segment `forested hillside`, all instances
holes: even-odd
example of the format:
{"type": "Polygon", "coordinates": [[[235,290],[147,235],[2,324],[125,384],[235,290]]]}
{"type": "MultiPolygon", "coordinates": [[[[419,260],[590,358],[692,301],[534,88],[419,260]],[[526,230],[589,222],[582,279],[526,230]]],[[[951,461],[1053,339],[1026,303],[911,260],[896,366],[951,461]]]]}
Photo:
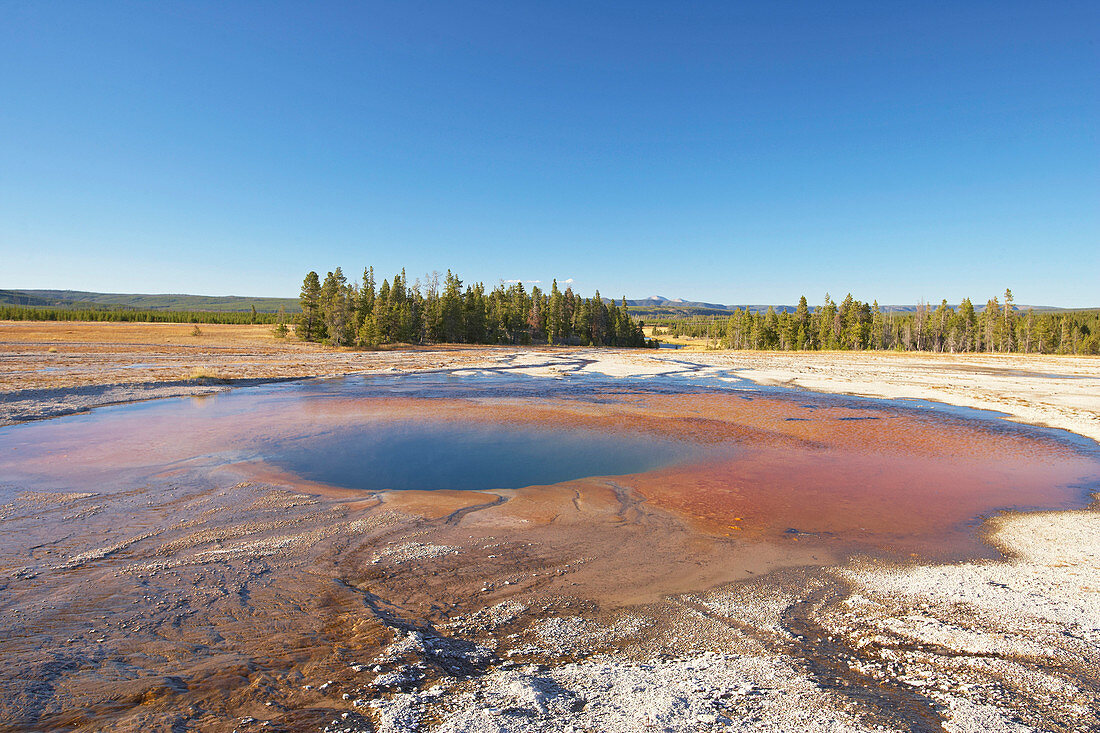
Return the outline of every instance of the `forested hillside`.
{"type": "Polygon", "coordinates": [[[296,300],[289,298],[227,296],[210,296],[183,294],[143,294],[105,293],[85,291],[28,289],[24,290],[0,290],[0,305],[44,307],[85,311],[97,310],[166,311],[181,313],[247,313],[254,309],[258,312],[276,314],[280,309],[291,310],[297,307],[296,300]]]}
{"type": "Polygon", "coordinates": [[[1002,302],[995,297],[977,309],[967,297],[955,308],[945,300],[935,307],[921,303],[911,312],[900,313],[885,311],[875,302],[869,304],[853,299],[850,293],[838,306],[827,293],[823,305],[811,309],[804,295],[794,313],[777,313],[773,307],[762,313],[738,309],[728,316],[658,320],[658,333],[703,338],[715,348],[770,350],[910,350],[948,352],[1100,354],[1100,310],[1065,311],[1036,313],[1032,308],[1022,312],[1014,306],[1011,290],[1005,290],[1002,302]]]}
{"type": "Polygon", "coordinates": [[[409,284],[404,271],[377,286],[373,267],[365,269],[361,283],[349,283],[340,268],[328,273],[322,283],[316,272],[309,272],[302,286],[296,332],[302,339],[370,348],[387,343],[431,343],[508,344],[556,343],[637,347],[646,345],[641,323],[635,323],[624,304],[604,301],[598,291],[591,299],[578,296],[568,286],[563,293],[554,281],[548,294],[536,286],[528,292],[522,283],[501,284],[489,292],[482,283],[465,285],[449,270],[441,283],[437,276],[423,286],[409,284]]]}
{"type": "Polygon", "coordinates": [[[66,321],[111,322],[176,323],[232,324],[274,324],[287,321],[286,316],[278,313],[240,312],[137,310],[121,308],[29,307],[0,305],[0,320],[23,321],[66,321]]]}

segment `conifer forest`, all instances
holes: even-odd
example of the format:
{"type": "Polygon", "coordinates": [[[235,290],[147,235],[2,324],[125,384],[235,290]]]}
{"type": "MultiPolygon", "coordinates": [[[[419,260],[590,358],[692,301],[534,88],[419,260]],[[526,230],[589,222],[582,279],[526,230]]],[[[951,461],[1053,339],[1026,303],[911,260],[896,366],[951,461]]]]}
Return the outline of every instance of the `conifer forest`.
{"type": "Polygon", "coordinates": [[[736,308],[730,315],[656,319],[657,335],[704,337],[711,348],[759,350],[887,350],[968,353],[1025,353],[1100,354],[1100,310],[1038,312],[1016,308],[1011,290],[1006,290],[1002,300],[995,297],[977,309],[967,297],[954,307],[944,300],[936,307],[922,303],[907,311],[884,310],[877,302],[867,303],[853,299],[850,294],[838,305],[827,293],[821,306],[810,307],[804,295],[794,311],[777,312],[773,306],[762,312],[736,308]]]}
{"type": "MultiPolygon", "coordinates": [[[[403,271],[378,285],[373,268],[367,267],[360,282],[349,282],[339,267],[321,279],[315,271],[305,277],[296,309],[292,301],[260,306],[269,310],[221,310],[132,307],[81,302],[41,305],[0,302],[0,321],[90,321],[273,325],[276,336],[296,335],[303,340],[350,348],[373,348],[387,344],[463,343],[468,344],[552,344],[630,347],[657,346],[662,339],[690,338],[703,340],[707,348],[780,351],[819,350],[879,350],[966,353],[1100,354],[1100,309],[1064,310],[1016,306],[1011,289],[976,306],[968,297],[957,305],[924,303],[897,308],[859,301],[849,294],[838,304],[827,293],[820,305],[810,305],[804,295],[796,306],[705,308],[669,308],[638,306],[594,296],[586,298],[553,282],[548,292],[516,282],[501,283],[489,292],[482,283],[466,284],[453,272],[409,282],[403,271]],[[649,339],[643,332],[644,326],[652,326],[649,339]]],[[[143,296],[149,303],[166,296],[143,296]]],[[[184,296],[171,296],[173,305],[184,296]]]]}
{"type": "Polygon", "coordinates": [[[441,279],[433,275],[425,285],[409,284],[404,271],[377,286],[373,267],[368,267],[359,284],[349,283],[340,268],[328,273],[322,282],[316,272],[307,273],[300,292],[301,312],[297,317],[296,334],[305,341],[324,341],[335,346],[356,346],[369,349],[387,343],[560,344],[631,347],[647,346],[642,323],[632,320],[624,300],[620,306],[601,298],[598,290],[592,298],[580,297],[567,286],[563,293],[554,280],[548,293],[535,286],[529,292],[521,282],[502,283],[488,293],[482,283],[465,285],[451,270],[441,279]]]}

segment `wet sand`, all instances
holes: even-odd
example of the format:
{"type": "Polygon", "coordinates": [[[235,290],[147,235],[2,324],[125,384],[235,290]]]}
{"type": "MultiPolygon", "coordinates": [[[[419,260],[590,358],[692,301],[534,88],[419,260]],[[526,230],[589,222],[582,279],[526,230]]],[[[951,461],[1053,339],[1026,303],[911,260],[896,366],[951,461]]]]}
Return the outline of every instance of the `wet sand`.
{"type": "Polygon", "coordinates": [[[615,387],[579,399],[560,394],[532,401],[526,394],[398,399],[377,405],[379,413],[453,420],[575,425],[697,442],[709,450],[704,460],[626,477],[594,478],[516,490],[358,493],[302,479],[264,461],[224,461],[253,434],[295,434],[362,421],[363,404],[337,397],[296,416],[283,409],[251,411],[233,418],[183,423],[155,402],[127,434],[124,419],[98,437],[75,425],[108,413],[28,425],[49,426],[51,451],[4,458],[1,567],[4,612],[0,713],[4,729],[411,730],[418,724],[444,730],[586,730],[991,729],[1086,729],[1097,721],[1088,699],[1097,688],[1098,612],[1093,511],[1003,515],[984,528],[994,545],[981,544],[976,512],[1005,504],[1081,506],[1091,471],[1088,445],[1013,426],[979,428],[952,415],[777,395],[698,392],[719,375],[702,357],[692,366],[625,353],[565,352],[557,358],[487,349],[473,367],[553,378],[570,373],[653,374],[645,388],[615,387]]]}

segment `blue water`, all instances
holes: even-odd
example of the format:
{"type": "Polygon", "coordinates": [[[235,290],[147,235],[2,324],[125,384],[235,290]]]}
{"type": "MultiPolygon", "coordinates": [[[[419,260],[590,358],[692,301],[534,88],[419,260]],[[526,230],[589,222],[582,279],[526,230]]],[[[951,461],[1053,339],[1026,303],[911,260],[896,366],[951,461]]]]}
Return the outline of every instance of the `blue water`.
{"type": "Polygon", "coordinates": [[[475,490],[507,489],[549,484],[591,476],[621,475],[648,471],[686,458],[694,450],[685,444],[637,436],[609,435],[586,430],[551,430],[500,425],[472,425],[450,422],[384,422],[344,427],[306,439],[273,445],[270,455],[259,454],[266,461],[310,480],[363,491],[444,489],[475,490]]]}
{"type": "Polygon", "coordinates": [[[756,385],[733,374],[706,373],[689,361],[665,359],[684,368],[680,374],[620,379],[585,373],[552,379],[514,374],[506,367],[482,370],[487,376],[457,376],[445,370],[409,375],[353,377],[261,385],[204,397],[161,400],[99,408],[89,413],[0,428],[0,498],[4,485],[103,490],[145,481],[168,465],[213,467],[258,459],[314,481],[361,490],[444,489],[489,490],[549,484],[591,476],[616,476],[637,473],[700,458],[701,446],[626,431],[598,432],[586,428],[554,429],[496,420],[490,416],[466,423],[427,417],[419,422],[375,408],[372,398],[416,397],[420,400],[467,400],[492,406],[507,401],[516,411],[544,400],[575,401],[587,406],[630,400],[630,396],[726,393],[751,402],[762,397],[790,401],[800,421],[817,419],[810,408],[836,406],[858,409],[863,413],[821,420],[884,419],[903,412],[932,412],[943,420],[977,421],[987,430],[1055,439],[1095,456],[1097,444],[1081,436],[999,420],[999,413],[914,400],[885,400],[839,395],[821,395],[784,387],[756,385]],[[349,400],[362,400],[362,419],[351,418],[339,406],[349,400]],[[243,418],[254,411],[275,426],[272,430],[243,418]],[[238,430],[223,427],[239,424],[248,427],[238,430]]]}

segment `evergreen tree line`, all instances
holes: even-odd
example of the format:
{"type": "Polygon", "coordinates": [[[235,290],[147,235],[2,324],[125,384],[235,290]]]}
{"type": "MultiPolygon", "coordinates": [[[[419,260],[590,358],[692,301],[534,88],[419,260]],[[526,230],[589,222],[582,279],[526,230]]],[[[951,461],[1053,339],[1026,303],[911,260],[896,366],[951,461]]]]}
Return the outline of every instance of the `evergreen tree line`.
{"type": "MultiPolygon", "coordinates": [[[[568,288],[562,293],[555,282],[548,294],[535,287],[529,292],[520,284],[500,285],[487,295],[482,284],[466,287],[449,271],[441,284],[433,276],[426,287],[408,284],[404,272],[376,287],[373,268],[366,269],[362,283],[349,285],[339,268],[321,281],[315,272],[306,276],[301,295],[302,312],[293,316],[299,336],[308,340],[367,347],[388,343],[556,343],[631,346],[645,345],[641,323],[633,320],[624,304],[605,303],[598,295],[585,300],[568,288]]],[[[729,316],[658,319],[659,334],[705,338],[713,348],[772,350],[916,350],[938,352],[1100,354],[1100,310],[1035,313],[1016,309],[1010,289],[1002,299],[992,298],[979,310],[966,298],[957,306],[919,304],[914,312],[890,312],[847,296],[838,306],[827,293],[823,305],[811,309],[803,295],[795,312],[734,310],[729,316]]],[[[225,324],[285,324],[285,313],[178,311],[0,305],[0,320],[142,322],[225,324]]]]}
{"type": "Polygon", "coordinates": [[[0,305],[0,320],[31,321],[88,321],[111,322],[144,322],[214,324],[274,324],[287,321],[286,315],[281,313],[237,312],[176,311],[154,310],[135,310],[123,308],[72,308],[0,305]]]}
{"type": "Polygon", "coordinates": [[[662,320],[657,326],[668,335],[704,338],[715,348],[762,350],[896,350],[964,353],[1025,353],[1100,354],[1100,310],[1035,313],[1032,309],[1022,312],[1015,307],[1011,290],[1005,290],[1003,302],[994,297],[979,312],[967,297],[955,308],[944,300],[935,308],[921,302],[914,312],[884,312],[876,301],[870,304],[853,299],[850,293],[838,306],[827,293],[821,306],[811,309],[803,295],[795,312],[777,313],[772,306],[762,313],[738,309],[727,317],[662,320]]]}
{"type": "Polygon", "coordinates": [[[300,296],[301,312],[296,319],[296,333],[302,340],[327,342],[332,345],[372,348],[389,343],[531,344],[536,343],[634,347],[647,346],[642,323],[631,319],[624,300],[621,305],[604,302],[597,291],[592,299],[576,295],[569,286],[561,292],[555,279],[548,293],[535,286],[528,292],[522,283],[500,284],[488,293],[483,283],[465,284],[450,270],[442,279],[435,273],[423,285],[417,281],[410,285],[404,271],[378,286],[373,267],[367,267],[360,283],[349,283],[339,267],[326,275],[323,282],[315,271],[305,275],[300,296]]]}

